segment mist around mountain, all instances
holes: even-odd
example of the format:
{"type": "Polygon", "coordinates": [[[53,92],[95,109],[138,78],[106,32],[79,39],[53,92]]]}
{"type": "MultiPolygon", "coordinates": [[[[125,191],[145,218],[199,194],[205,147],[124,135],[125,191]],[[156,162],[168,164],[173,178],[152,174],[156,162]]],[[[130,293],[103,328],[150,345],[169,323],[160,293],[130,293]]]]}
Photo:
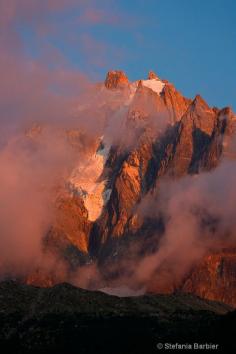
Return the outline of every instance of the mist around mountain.
{"type": "Polygon", "coordinates": [[[236,259],[235,218],[235,156],[235,114],[230,107],[213,107],[210,102],[232,102],[234,85],[234,33],[233,4],[188,3],[180,5],[166,1],[135,2],[133,7],[129,1],[65,0],[0,0],[0,298],[0,352],[19,354],[64,353],[138,354],[190,350],[235,353],[236,259]],[[150,65],[158,71],[148,71],[150,65]]]}
{"type": "MultiPolygon", "coordinates": [[[[104,83],[86,84],[76,97],[68,95],[63,104],[63,115],[57,119],[38,119],[34,116],[29,120],[22,120],[2,144],[0,160],[4,168],[0,178],[1,202],[4,206],[0,221],[2,230],[1,245],[1,279],[13,278],[29,284],[48,286],[65,281],[87,289],[104,289],[108,292],[127,295],[151,293],[172,293],[177,290],[194,293],[204,298],[221,301],[235,306],[235,257],[234,210],[235,196],[234,187],[235,165],[235,115],[229,107],[221,109],[210,107],[199,94],[193,99],[185,98],[172,84],[151,72],[142,80],[130,82],[123,71],[109,71],[104,83]],[[71,114],[65,120],[64,113],[70,108],[71,114]]],[[[55,104],[61,103],[59,96],[47,98],[55,104]]]]}

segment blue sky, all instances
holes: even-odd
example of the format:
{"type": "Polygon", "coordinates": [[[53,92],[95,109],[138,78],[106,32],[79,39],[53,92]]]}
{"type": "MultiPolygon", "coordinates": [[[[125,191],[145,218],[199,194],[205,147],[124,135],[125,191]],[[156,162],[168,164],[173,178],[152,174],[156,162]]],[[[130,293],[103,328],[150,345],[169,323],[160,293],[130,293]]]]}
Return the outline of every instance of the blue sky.
{"type": "Polygon", "coordinates": [[[163,1],[148,1],[148,7],[143,6],[141,0],[138,11],[142,12],[145,18],[149,17],[151,25],[144,29],[144,34],[148,48],[150,48],[149,55],[145,60],[145,52],[140,47],[140,53],[141,59],[131,70],[127,67],[132,76],[136,76],[136,70],[144,74],[148,66],[154,69],[162,76],[174,82],[179,89],[186,95],[192,97],[197,93],[201,93],[209,102],[212,105],[233,105],[236,109],[236,2],[228,0],[202,0],[198,1],[188,0],[167,0],[163,1]]]}
{"type": "MultiPolygon", "coordinates": [[[[186,96],[192,98],[199,92],[210,104],[220,107],[230,105],[236,110],[236,0],[230,0],[134,0],[123,0],[113,1],[102,0],[94,3],[94,10],[102,16],[102,20],[83,20],[84,12],[78,7],[73,9],[68,7],[66,12],[51,14],[48,23],[52,26],[52,30],[38,38],[32,30],[31,24],[21,24],[18,29],[24,40],[26,53],[31,56],[36,57],[42,56],[42,48],[48,45],[54,50],[58,58],[63,58],[68,66],[83,71],[95,80],[102,80],[109,69],[123,69],[131,80],[146,78],[148,70],[154,70],[162,78],[168,79],[186,96]],[[58,30],[53,30],[54,25],[58,30]]],[[[93,7],[89,6],[92,12],[93,7]]]]}

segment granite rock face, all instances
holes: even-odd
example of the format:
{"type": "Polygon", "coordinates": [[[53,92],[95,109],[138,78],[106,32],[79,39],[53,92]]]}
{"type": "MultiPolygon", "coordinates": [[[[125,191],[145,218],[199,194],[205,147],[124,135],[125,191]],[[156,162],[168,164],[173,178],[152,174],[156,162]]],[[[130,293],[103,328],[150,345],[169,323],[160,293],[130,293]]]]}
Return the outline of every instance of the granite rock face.
{"type": "MultiPolygon", "coordinates": [[[[116,105],[117,113],[125,106],[121,138],[106,149],[106,142],[101,142],[104,146],[98,148],[94,161],[98,161],[97,155],[102,154],[104,166],[99,165],[99,174],[94,184],[94,201],[98,198],[102,199],[100,212],[95,220],[90,220],[86,202],[89,197],[90,190],[80,189],[79,193],[65,194],[56,204],[56,218],[46,238],[45,246],[61,254],[67,253],[66,260],[71,267],[93,261],[103,266],[113,261],[112,255],[119,249],[134,248],[137,240],[143,244],[141,256],[158,246],[158,241],[152,242],[152,234],[160,232],[160,238],[166,223],[162,220],[151,220],[137,213],[139,206],[148,194],[158,194],[159,185],[162,180],[177,180],[187,176],[194,176],[215,170],[223,159],[236,159],[232,143],[235,130],[235,116],[229,107],[222,109],[210,108],[201,96],[197,95],[193,100],[184,98],[169,81],[159,79],[155,72],[150,72],[147,79],[131,83],[123,71],[109,71],[103,88],[119,94],[126,95],[123,102],[116,105]]],[[[200,262],[181,286],[182,291],[192,292],[206,298],[213,299],[236,305],[235,264],[236,252],[209,255],[200,262]]],[[[37,284],[37,277],[29,276],[28,281],[37,284]]],[[[173,284],[169,284],[166,289],[173,289],[173,284]]],[[[109,112],[115,112],[113,107],[109,112]]]]}
{"type": "Polygon", "coordinates": [[[127,85],[129,81],[128,80],[128,79],[123,71],[109,71],[107,74],[107,76],[105,82],[105,87],[109,89],[115,89],[119,87],[122,87],[123,85],[127,85]]]}
{"type": "Polygon", "coordinates": [[[229,250],[225,249],[218,253],[205,256],[193,270],[187,279],[182,286],[182,290],[185,292],[193,293],[203,298],[211,299],[212,300],[216,299],[225,303],[229,304],[234,307],[236,307],[236,254],[235,250],[229,250]]]}

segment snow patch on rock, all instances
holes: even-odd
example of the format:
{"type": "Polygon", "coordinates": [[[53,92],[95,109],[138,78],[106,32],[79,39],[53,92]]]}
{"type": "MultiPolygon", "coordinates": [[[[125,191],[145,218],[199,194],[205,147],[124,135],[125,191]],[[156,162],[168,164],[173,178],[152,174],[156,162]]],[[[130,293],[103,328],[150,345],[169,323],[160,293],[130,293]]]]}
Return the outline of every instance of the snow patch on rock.
{"type": "Polygon", "coordinates": [[[102,210],[104,206],[110,198],[111,190],[106,188],[107,181],[101,178],[104,168],[107,157],[110,149],[110,145],[105,145],[101,142],[100,146],[94,154],[85,162],[81,164],[73,170],[71,175],[67,184],[70,192],[78,195],[82,197],[84,201],[85,206],[88,211],[88,219],[91,221],[95,221],[101,214],[102,210]]]}
{"type": "Polygon", "coordinates": [[[159,95],[162,91],[165,85],[166,84],[161,81],[162,80],[155,79],[151,79],[149,80],[142,80],[142,85],[149,88],[153,91],[157,93],[159,95]]]}

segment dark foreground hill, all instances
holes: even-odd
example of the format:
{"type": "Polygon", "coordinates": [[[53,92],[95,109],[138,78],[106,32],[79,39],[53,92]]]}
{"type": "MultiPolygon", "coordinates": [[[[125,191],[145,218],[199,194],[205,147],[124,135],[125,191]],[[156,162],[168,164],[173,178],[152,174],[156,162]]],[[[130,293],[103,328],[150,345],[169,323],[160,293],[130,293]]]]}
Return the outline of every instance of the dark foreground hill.
{"type": "MultiPolygon", "coordinates": [[[[62,284],[49,288],[39,288],[9,281],[0,283],[0,341],[1,353],[63,353],[67,354],[78,353],[117,354],[154,353],[161,352],[157,348],[157,343],[188,344],[199,343],[218,344],[219,349],[213,349],[209,351],[217,352],[236,349],[234,341],[236,333],[236,312],[231,310],[229,306],[215,302],[203,300],[195,296],[186,294],[162,295],[153,295],[137,297],[123,298],[107,295],[101,292],[93,292],[77,288],[68,284],[62,284]]],[[[162,352],[168,351],[162,348],[162,352]]]]}

